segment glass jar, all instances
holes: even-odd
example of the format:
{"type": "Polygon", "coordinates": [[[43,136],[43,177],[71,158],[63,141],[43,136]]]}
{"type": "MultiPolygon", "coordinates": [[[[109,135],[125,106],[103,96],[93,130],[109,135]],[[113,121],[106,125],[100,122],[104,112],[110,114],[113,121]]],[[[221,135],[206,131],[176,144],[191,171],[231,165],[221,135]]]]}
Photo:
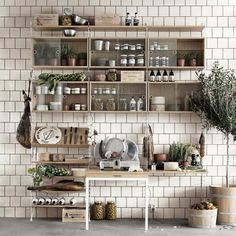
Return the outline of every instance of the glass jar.
{"type": "Polygon", "coordinates": [[[121,50],[120,49],[120,44],[115,44],[114,49],[117,51],[121,50]]]}
{"type": "Polygon", "coordinates": [[[127,55],[126,54],[122,54],[121,56],[120,54],[120,65],[123,66],[127,66],[127,55]]]}
{"type": "Polygon", "coordinates": [[[99,98],[95,98],[97,99],[94,99],[94,110],[97,111],[103,111],[103,100],[99,98]]]}
{"type": "Polygon", "coordinates": [[[137,56],[136,65],[139,66],[144,66],[144,54],[138,54],[137,56]]]}
{"type": "Polygon", "coordinates": [[[119,110],[122,111],[127,111],[127,102],[126,98],[120,98],[119,103],[119,110]]]}
{"type": "Polygon", "coordinates": [[[131,54],[129,54],[128,57],[128,66],[135,66],[135,55],[131,54]]]}
{"type": "Polygon", "coordinates": [[[81,104],[81,109],[82,111],[86,111],[86,107],[87,109],[86,104],[81,104]]]}
{"type": "Polygon", "coordinates": [[[130,44],[129,46],[129,50],[134,51],[135,51],[136,48],[135,45],[130,44]]]}
{"type": "Polygon", "coordinates": [[[106,105],[106,110],[109,111],[115,111],[116,109],[116,104],[114,98],[111,98],[107,100],[106,105]]]}
{"type": "Polygon", "coordinates": [[[136,50],[142,50],[143,48],[142,44],[136,44],[136,50]]]}
{"type": "Polygon", "coordinates": [[[117,81],[118,80],[117,71],[114,69],[113,69],[109,70],[109,72],[107,74],[107,81],[117,81]]]}
{"type": "Polygon", "coordinates": [[[111,90],[111,94],[114,95],[118,94],[117,93],[117,89],[116,88],[112,88],[111,90]]]}
{"type": "Polygon", "coordinates": [[[149,61],[149,66],[153,66],[153,58],[154,57],[150,56],[149,61]]]}
{"type": "Polygon", "coordinates": [[[87,89],[85,88],[81,88],[81,94],[85,95],[87,93],[87,89]]]}
{"type": "Polygon", "coordinates": [[[155,66],[159,67],[158,66],[160,65],[160,60],[159,56],[156,56],[155,59],[155,66]]]}
{"type": "Polygon", "coordinates": [[[97,88],[97,94],[101,95],[103,93],[103,89],[101,88],[97,88]]]}
{"type": "Polygon", "coordinates": [[[95,95],[98,94],[98,88],[94,88],[93,91],[94,96],[95,95]]]}
{"type": "Polygon", "coordinates": [[[121,45],[121,50],[128,50],[129,48],[129,44],[125,44],[121,45]]]}

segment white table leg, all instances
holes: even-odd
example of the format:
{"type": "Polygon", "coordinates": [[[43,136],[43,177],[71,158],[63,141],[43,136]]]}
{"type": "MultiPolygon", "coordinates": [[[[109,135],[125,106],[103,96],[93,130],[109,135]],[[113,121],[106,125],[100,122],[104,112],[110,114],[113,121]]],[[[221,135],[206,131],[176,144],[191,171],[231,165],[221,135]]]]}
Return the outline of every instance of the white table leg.
{"type": "Polygon", "coordinates": [[[34,209],[31,205],[30,213],[31,211],[30,216],[30,221],[32,222],[33,221],[34,209]]]}
{"type": "Polygon", "coordinates": [[[85,200],[86,208],[86,216],[85,221],[86,219],[86,230],[89,230],[89,180],[90,179],[86,178],[86,196],[85,200]]]}
{"type": "Polygon", "coordinates": [[[145,231],[148,231],[148,199],[149,195],[148,190],[148,179],[146,179],[145,182],[145,231]]]}

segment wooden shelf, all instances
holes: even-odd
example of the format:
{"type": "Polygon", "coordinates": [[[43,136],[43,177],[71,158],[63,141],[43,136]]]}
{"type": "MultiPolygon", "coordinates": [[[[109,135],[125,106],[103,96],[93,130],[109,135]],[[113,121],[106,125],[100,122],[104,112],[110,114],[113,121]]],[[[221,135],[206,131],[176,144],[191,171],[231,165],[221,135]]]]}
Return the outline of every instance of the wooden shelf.
{"type": "Polygon", "coordinates": [[[159,67],[154,66],[150,67],[151,66],[147,67],[147,69],[158,70],[158,69],[161,70],[172,70],[170,69],[175,70],[203,70],[204,68],[204,66],[182,66],[184,67],[180,66],[162,66],[164,67],[157,66],[159,67]]]}
{"type": "Polygon", "coordinates": [[[88,25],[82,26],[73,25],[71,26],[63,26],[60,25],[56,26],[33,26],[34,31],[50,31],[55,30],[53,31],[58,31],[66,29],[75,29],[78,31],[90,31],[88,30],[97,31],[149,31],[151,32],[156,31],[160,31],[164,32],[173,31],[175,32],[180,31],[184,32],[188,31],[193,32],[202,32],[205,26],[201,25],[197,25],[199,26],[194,25],[184,26],[179,25],[173,26],[126,26],[122,25],[114,26],[98,26],[94,25],[86,26],[88,25]]]}
{"type": "Polygon", "coordinates": [[[35,65],[31,67],[34,69],[40,70],[55,69],[55,70],[58,69],[70,70],[77,69],[88,69],[88,66],[51,66],[45,65],[39,66],[35,65]]]}
{"type": "Polygon", "coordinates": [[[179,114],[177,113],[188,114],[192,114],[195,112],[191,111],[148,111],[148,113],[176,113],[179,114]]]}
{"type": "Polygon", "coordinates": [[[80,204],[68,205],[70,204],[60,205],[36,205],[36,204],[34,205],[33,203],[32,207],[35,208],[78,208],[85,209],[85,204],[81,203],[80,204]]]}
{"type": "Polygon", "coordinates": [[[57,112],[64,113],[85,113],[90,112],[88,110],[84,111],[68,110],[69,111],[61,110],[45,110],[47,111],[41,110],[32,110],[32,112],[37,113],[42,113],[40,112],[47,113],[59,113],[57,112]]]}
{"type": "Polygon", "coordinates": [[[53,147],[64,148],[62,147],[69,148],[89,148],[89,145],[87,144],[79,144],[81,145],[73,144],[41,144],[34,142],[32,143],[32,147],[53,147]]]}
{"type": "Polygon", "coordinates": [[[85,189],[78,191],[74,191],[70,190],[72,191],[66,190],[68,191],[64,191],[54,190],[56,191],[52,190],[27,190],[33,192],[49,193],[84,193],[85,191],[85,189]]]}
{"type": "Polygon", "coordinates": [[[166,85],[181,84],[200,84],[200,81],[196,80],[175,80],[177,81],[169,82],[170,81],[166,82],[162,82],[164,81],[158,82],[152,82],[148,81],[148,84],[151,85],[158,85],[162,84],[166,85]]]}
{"type": "Polygon", "coordinates": [[[32,161],[32,163],[45,165],[49,164],[52,165],[50,164],[59,165],[70,165],[85,164],[89,164],[89,159],[80,159],[82,160],[70,161],[56,162],[57,161],[52,162],[54,161],[45,161],[41,162],[37,161],[32,161]]]}
{"type": "Polygon", "coordinates": [[[136,69],[145,69],[148,67],[144,66],[117,66],[113,67],[109,66],[89,66],[90,69],[133,69],[131,70],[136,69]]]}

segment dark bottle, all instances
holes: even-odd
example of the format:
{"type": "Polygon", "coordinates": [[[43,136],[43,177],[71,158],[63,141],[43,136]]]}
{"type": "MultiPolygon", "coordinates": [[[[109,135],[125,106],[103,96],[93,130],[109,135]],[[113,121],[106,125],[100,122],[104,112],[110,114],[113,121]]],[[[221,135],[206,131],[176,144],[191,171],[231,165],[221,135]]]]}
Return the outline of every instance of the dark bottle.
{"type": "Polygon", "coordinates": [[[153,70],[152,70],[149,77],[149,81],[151,82],[155,82],[155,74],[153,70]]]}
{"type": "Polygon", "coordinates": [[[165,69],[163,73],[162,80],[163,82],[167,82],[168,80],[168,75],[166,70],[165,69]]]}
{"type": "Polygon", "coordinates": [[[157,73],[156,74],[156,80],[157,82],[161,82],[162,80],[162,78],[160,70],[158,69],[157,73]]]}
{"type": "Polygon", "coordinates": [[[171,70],[169,74],[169,82],[173,82],[174,80],[174,72],[171,70]]]}
{"type": "Polygon", "coordinates": [[[135,16],[133,22],[133,23],[134,26],[138,26],[139,25],[139,21],[138,14],[139,13],[135,12],[135,16]]]}
{"type": "Polygon", "coordinates": [[[126,26],[130,26],[132,24],[132,20],[129,12],[127,12],[126,15],[125,24],[126,26]]]}

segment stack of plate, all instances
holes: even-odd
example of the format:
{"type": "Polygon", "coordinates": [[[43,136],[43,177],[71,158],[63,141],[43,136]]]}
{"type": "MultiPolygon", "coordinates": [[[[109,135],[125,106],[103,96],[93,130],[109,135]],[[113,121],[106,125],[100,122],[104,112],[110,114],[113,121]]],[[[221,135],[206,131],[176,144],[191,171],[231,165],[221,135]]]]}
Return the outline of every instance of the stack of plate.
{"type": "Polygon", "coordinates": [[[165,111],[165,97],[161,96],[155,96],[151,98],[151,110],[154,111],[165,111]]]}

